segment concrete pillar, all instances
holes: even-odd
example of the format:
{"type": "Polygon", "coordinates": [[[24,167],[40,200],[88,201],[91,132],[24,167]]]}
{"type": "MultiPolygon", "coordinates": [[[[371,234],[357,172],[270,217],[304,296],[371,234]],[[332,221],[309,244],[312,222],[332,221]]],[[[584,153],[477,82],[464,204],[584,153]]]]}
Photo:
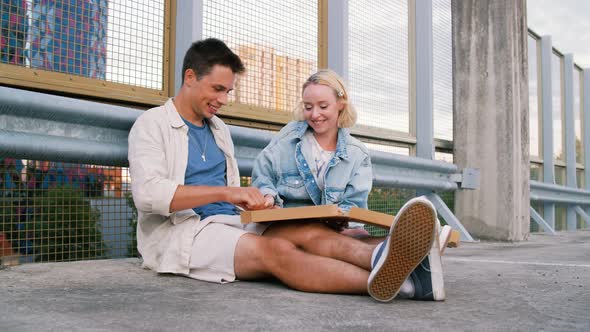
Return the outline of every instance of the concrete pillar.
{"type": "Polygon", "coordinates": [[[528,87],[526,4],[524,0],[513,1],[497,0],[462,0],[453,2],[453,57],[454,76],[453,80],[454,106],[454,161],[460,168],[467,167],[479,168],[481,173],[480,189],[474,190],[461,190],[456,193],[455,214],[471,234],[480,239],[513,240],[517,241],[527,239],[530,224],[529,177],[528,87]]]}

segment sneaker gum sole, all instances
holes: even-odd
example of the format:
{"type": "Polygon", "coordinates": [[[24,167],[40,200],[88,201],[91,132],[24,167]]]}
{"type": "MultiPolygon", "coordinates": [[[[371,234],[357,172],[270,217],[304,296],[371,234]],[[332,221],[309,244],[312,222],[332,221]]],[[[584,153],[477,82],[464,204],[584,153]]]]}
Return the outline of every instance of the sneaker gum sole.
{"type": "Polygon", "coordinates": [[[434,238],[435,227],[434,212],[429,205],[419,202],[417,202],[405,210],[394,227],[393,233],[389,241],[389,259],[385,261],[378,273],[377,273],[369,286],[369,292],[375,299],[385,302],[389,301],[396,296],[402,284],[410,274],[427,255],[432,246],[434,238]]]}

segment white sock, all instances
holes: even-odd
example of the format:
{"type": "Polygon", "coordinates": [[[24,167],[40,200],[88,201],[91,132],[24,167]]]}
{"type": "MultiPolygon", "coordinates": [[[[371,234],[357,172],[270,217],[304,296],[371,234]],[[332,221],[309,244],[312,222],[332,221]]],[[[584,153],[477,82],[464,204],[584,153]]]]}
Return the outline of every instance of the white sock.
{"type": "Polygon", "coordinates": [[[412,298],[414,295],[415,291],[414,284],[411,278],[407,278],[403,283],[397,296],[397,298],[407,299],[408,298],[412,298]]]}

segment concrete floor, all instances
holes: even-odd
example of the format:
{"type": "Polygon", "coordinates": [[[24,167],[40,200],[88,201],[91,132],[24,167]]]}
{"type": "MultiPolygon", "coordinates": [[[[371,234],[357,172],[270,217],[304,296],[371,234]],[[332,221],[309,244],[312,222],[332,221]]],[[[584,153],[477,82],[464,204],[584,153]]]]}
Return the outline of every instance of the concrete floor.
{"type": "Polygon", "coordinates": [[[128,259],[58,263],[31,264],[0,270],[0,331],[227,331],[269,330],[274,331],[304,331],[347,330],[354,331],[415,330],[507,330],[590,331],[590,231],[579,231],[574,233],[560,233],[556,236],[532,235],[528,241],[517,243],[482,242],[446,250],[444,262],[447,300],[441,303],[398,300],[385,304],[379,303],[366,296],[311,294],[291,290],[276,282],[239,282],[222,286],[175,276],[159,276],[150,271],[141,269],[138,260],[128,259]]]}

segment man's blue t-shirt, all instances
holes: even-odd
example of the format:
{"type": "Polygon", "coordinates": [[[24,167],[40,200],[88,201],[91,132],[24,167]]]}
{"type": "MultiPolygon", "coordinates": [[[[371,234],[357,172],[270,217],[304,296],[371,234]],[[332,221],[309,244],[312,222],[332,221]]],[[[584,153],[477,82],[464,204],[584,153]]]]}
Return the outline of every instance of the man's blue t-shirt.
{"type": "MultiPolygon", "coordinates": [[[[216,143],[212,133],[205,119],[203,122],[205,126],[201,127],[197,126],[183,119],[189,129],[189,142],[188,151],[189,149],[187,168],[185,174],[185,185],[222,186],[226,186],[226,161],[223,153],[216,143]]],[[[193,210],[204,219],[209,216],[222,214],[229,215],[237,215],[238,211],[234,205],[227,202],[216,202],[193,208],[193,210]]]]}

